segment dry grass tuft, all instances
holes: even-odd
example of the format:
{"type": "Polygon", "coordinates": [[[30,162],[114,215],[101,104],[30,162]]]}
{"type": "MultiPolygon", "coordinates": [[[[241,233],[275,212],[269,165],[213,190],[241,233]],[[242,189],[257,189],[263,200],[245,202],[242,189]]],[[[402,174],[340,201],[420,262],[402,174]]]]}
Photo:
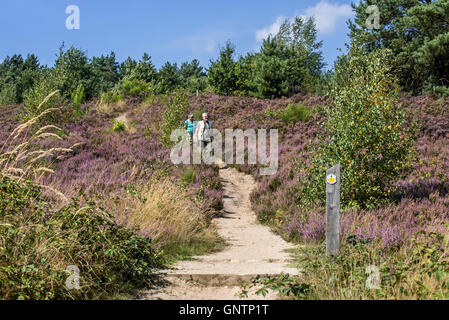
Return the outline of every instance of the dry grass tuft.
{"type": "Polygon", "coordinates": [[[207,211],[203,209],[201,203],[195,202],[194,197],[182,187],[178,186],[170,180],[167,179],[159,181],[155,180],[151,182],[149,189],[142,194],[146,201],[130,213],[125,218],[129,227],[138,227],[144,236],[152,238],[154,244],[175,255],[180,254],[190,255],[184,252],[188,247],[194,250],[190,254],[200,254],[209,251],[215,251],[221,241],[214,227],[211,223],[212,217],[207,211]]]}
{"type": "MultiPolygon", "coordinates": [[[[38,129],[32,134],[33,126],[43,117],[59,108],[51,108],[45,110],[35,117],[16,127],[8,137],[0,151],[0,174],[6,176],[19,182],[19,183],[26,179],[32,180],[38,183],[42,179],[44,175],[53,173],[52,169],[48,167],[51,162],[47,160],[72,152],[74,145],[70,148],[64,148],[36,149],[36,142],[43,139],[50,138],[58,140],[63,140],[59,134],[49,131],[54,130],[60,130],[59,126],[47,125],[38,129]],[[47,165],[40,163],[46,159],[47,165]]],[[[51,191],[66,202],[67,198],[62,193],[48,186],[41,186],[44,188],[51,191]]],[[[54,91],[47,96],[38,107],[38,109],[59,91],[54,91]]]]}

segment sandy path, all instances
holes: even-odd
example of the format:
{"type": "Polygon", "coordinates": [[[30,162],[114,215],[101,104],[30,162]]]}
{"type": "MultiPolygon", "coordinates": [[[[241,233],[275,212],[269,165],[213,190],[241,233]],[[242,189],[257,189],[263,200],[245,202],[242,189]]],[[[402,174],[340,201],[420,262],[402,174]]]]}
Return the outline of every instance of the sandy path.
{"type": "MultiPolygon", "coordinates": [[[[298,274],[298,269],[289,267],[290,255],[284,251],[294,247],[269,229],[257,222],[255,214],[251,209],[249,196],[256,184],[252,176],[237,171],[236,169],[220,165],[220,175],[224,188],[224,211],[221,217],[214,219],[220,234],[226,241],[228,245],[223,251],[207,256],[198,257],[193,261],[181,261],[176,265],[174,270],[166,270],[167,278],[172,285],[162,289],[142,293],[139,298],[149,300],[158,299],[169,300],[173,299],[182,300],[226,300],[239,299],[235,295],[240,289],[239,284],[257,275],[276,275],[281,273],[298,274]]],[[[250,295],[249,299],[260,299],[264,297],[250,295]]],[[[266,299],[275,299],[276,295],[270,294],[266,299]]]]}

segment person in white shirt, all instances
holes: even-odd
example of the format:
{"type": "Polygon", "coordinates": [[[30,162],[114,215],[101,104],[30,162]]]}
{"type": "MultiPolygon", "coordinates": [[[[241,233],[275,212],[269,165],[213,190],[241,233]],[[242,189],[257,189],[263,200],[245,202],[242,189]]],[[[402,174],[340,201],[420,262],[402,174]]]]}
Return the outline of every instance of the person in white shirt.
{"type": "Polygon", "coordinates": [[[211,135],[212,125],[212,121],[209,121],[209,117],[208,113],[204,113],[202,116],[203,121],[199,121],[195,127],[194,137],[194,141],[195,141],[200,144],[201,151],[206,150],[210,156],[211,151],[211,147],[212,139],[211,135]]]}

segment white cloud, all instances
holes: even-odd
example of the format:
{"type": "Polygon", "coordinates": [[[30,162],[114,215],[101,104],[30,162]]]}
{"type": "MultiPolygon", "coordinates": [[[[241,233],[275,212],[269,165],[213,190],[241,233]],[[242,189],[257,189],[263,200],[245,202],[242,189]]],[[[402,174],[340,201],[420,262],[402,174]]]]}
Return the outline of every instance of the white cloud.
{"type": "Polygon", "coordinates": [[[188,36],[175,40],[172,44],[172,48],[179,48],[191,50],[193,54],[212,53],[217,49],[219,45],[223,45],[226,40],[231,38],[233,34],[226,32],[217,32],[213,33],[199,34],[196,35],[188,36]]]}
{"type": "Polygon", "coordinates": [[[273,35],[277,34],[282,24],[286,19],[285,17],[279,16],[273,24],[267,27],[260,30],[256,31],[256,40],[258,41],[262,41],[267,38],[270,35],[274,36],[273,35]]]}
{"type": "Polygon", "coordinates": [[[330,3],[326,1],[320,1],[317,5],[307,8],[303,17],[309,17],[314,16],[316,24],[318,29],[321,33],[326,34],[331,33],[339,22],[345,21],[349,18],[353,17],[353,12],[351,7],[349,4],[345,4],[339,5],[330,3]]]}
{"type": "MultiPolygon", "coordinates": [[[[325,0],[322,0],[314,6],[306,8],[302,14],[298,15],[304,18],[315,17],[315,20],[318,31],[322,34],[330,34],[336,29],[337,25],[346,21],[347,19],[352,18],[354,14],[350,5],[348,4],[341,4],[331,3],[325,0]]],[[[256,40],[261,41],[270,35],[275,35],[278,31],[283,21],[285,21],[286,17],[279,16],[273,24],[256,32],[256,40]]]]}

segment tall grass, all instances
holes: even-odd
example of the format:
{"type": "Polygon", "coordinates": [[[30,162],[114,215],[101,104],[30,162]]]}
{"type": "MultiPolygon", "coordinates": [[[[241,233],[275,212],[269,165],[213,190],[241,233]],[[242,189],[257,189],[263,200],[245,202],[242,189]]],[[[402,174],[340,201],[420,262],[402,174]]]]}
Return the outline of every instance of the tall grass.
{"type": "Polygon", "coordinates": [[[151,181],[149,188],[141,194],[145,200],[137,209],[129,213],[126,217],[122,217],[127,221],[127,225],[131,227],[139,227],[143,236],[151,238],[156,246],[163,249],[170,256],[180,258],[187,256],[200,254],[216,250],[222,246],[221,241],[211,223],[212,218],[212,214],[202,202],[198,202],[193,194],[181,186],[177,185],[172,181],[167,179],[151,181]]]}

